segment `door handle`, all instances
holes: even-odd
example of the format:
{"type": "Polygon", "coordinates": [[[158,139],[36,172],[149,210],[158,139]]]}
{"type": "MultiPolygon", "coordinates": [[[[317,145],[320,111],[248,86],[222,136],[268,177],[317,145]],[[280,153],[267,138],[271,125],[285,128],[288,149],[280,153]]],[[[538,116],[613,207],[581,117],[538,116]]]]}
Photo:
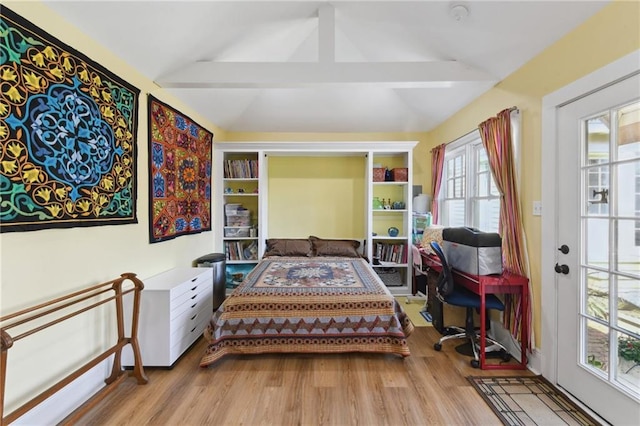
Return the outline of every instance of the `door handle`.
{"type": "Polygon", "coordinates": [[[554,269],[556,273],[560,273],[565,274],[565,275],[569,273],[569,269],[568,265],[565,264],[559,265],[557,262],[554,269]]]}

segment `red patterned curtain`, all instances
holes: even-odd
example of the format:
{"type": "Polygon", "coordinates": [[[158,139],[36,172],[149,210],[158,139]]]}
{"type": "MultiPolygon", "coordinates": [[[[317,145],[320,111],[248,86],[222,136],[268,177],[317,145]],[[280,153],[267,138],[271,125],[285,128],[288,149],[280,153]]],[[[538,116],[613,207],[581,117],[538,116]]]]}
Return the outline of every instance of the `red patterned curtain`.
{"type": "MultiPolygon", "coordinates": [[[[515,168],[511,130],[511,109],[507,109],[500,112],[497,116],[480,123],[479,128],[483,144],[486,150],[493,177],[501,196],[499,227],[499,232],[502,237],[503,266],[505,270],[523,276],[527,276],[528,268],[525,239],[517,185],[517,173],[515,168]]],[[[522,310],[520,297],[514,296],[506,298],[507,309],[504,316],[505,327],[509,328],[512,334],[517,337],[520,327],[519,321],[523,316],[519,314],[522,310]]],[[[528,324],[529,336],[519,336],[530,340],[531,334],[531,310],[528,306],[526,320],[528,324]]]]}
{"type": "Polygon", "coordinates": [[[433,223],[438,223],[438,204],[437,199],[440,189],[442,180],[442,176],[444,161],[446,144],[442,144],[437,146],[431,150],[432,158],[432,203],[431,210],[433,223]]]}

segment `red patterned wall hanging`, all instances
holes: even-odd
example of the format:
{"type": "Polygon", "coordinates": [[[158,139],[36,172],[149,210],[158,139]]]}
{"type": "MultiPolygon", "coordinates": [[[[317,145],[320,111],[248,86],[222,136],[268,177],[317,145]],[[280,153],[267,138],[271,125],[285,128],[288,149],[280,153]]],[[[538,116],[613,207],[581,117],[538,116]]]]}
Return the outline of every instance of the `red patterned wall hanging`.
{"type": "Polygon", "coordinates": [[[183,235],[198,233],[211,230],[211,167],[213,134],[200,126],[188,117],[149,94],[148,102],[149,156],[150,218],[150,243],[168,240],[183,235]]]}

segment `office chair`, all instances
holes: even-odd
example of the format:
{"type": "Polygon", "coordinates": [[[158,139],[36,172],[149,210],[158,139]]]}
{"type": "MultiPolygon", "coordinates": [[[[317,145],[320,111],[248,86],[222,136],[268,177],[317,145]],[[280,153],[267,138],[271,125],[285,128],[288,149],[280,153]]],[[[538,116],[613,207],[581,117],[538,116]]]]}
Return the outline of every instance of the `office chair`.
{"type": "MultiPolygon", "coordinates": [[[[441,351],[443,341],[455,339],[467,339],[471,346],[473,353],[473,358],[470,363],[472,367],[477,368],[480,366],[479,354],[478,353],[480,345],[478,342],[480,337],[480,332],[475,329],[473,317],[473,310],[479,310],[481,301],[479,295],[461,286],[454,285],[453,274],[440,245],[434,241],[429,244],[438,257],[442,265],[442,271],[439,276],[436,286],[437,294],[438,299],[447,304],[466,308],[465,329],[455,326],[451,326],[444,328],[449,331],[433,346],[436,351],[441,351]]],[[[493,309],[504,311],[505,307],[501,300],[493,294],[487,294],[485,297],[485,304],[486,310],[493,309]]],[[[491,349],[499,348],[501,358],[505,361],[509,360],[511,356],[503,345],[493,339],[486,337],[487,343],[491,343],[491,349]]]]}

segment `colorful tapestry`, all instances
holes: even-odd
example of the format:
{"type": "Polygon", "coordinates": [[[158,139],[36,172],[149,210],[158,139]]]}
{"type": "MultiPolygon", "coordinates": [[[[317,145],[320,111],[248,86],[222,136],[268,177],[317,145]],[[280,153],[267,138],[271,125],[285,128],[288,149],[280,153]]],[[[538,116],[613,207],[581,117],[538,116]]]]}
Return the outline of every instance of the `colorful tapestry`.
{"type": "Polygon", "coordinates": [[[211,230],[211,155],[213,134],[195,123],[188,117],[150,95],[148,105],[149,138],[150,232],[150,242],[154,243],[174,238],[178,236],[197,233],[211,230]]]}
{"type": "Polygon", "coordinates": [[[369,264],[363,258],[301,257],[270,257],[262,260],[213,314],[204,334],[208,344],[199,366],[205,367],[230,354],[293,353],[330,353],[363,352],[396,354],[405,357],[410,355],[407,339],[415,327],[401,305],[392,295],[369,264]]]}
{"type": "Polygon", "coordinates": [[[0,231],[5,232],[60,228],[137,223],[136,210],[136,140],[139,90],[80,53],[38,28],[3,5],[0,12],[0,231]]]}

